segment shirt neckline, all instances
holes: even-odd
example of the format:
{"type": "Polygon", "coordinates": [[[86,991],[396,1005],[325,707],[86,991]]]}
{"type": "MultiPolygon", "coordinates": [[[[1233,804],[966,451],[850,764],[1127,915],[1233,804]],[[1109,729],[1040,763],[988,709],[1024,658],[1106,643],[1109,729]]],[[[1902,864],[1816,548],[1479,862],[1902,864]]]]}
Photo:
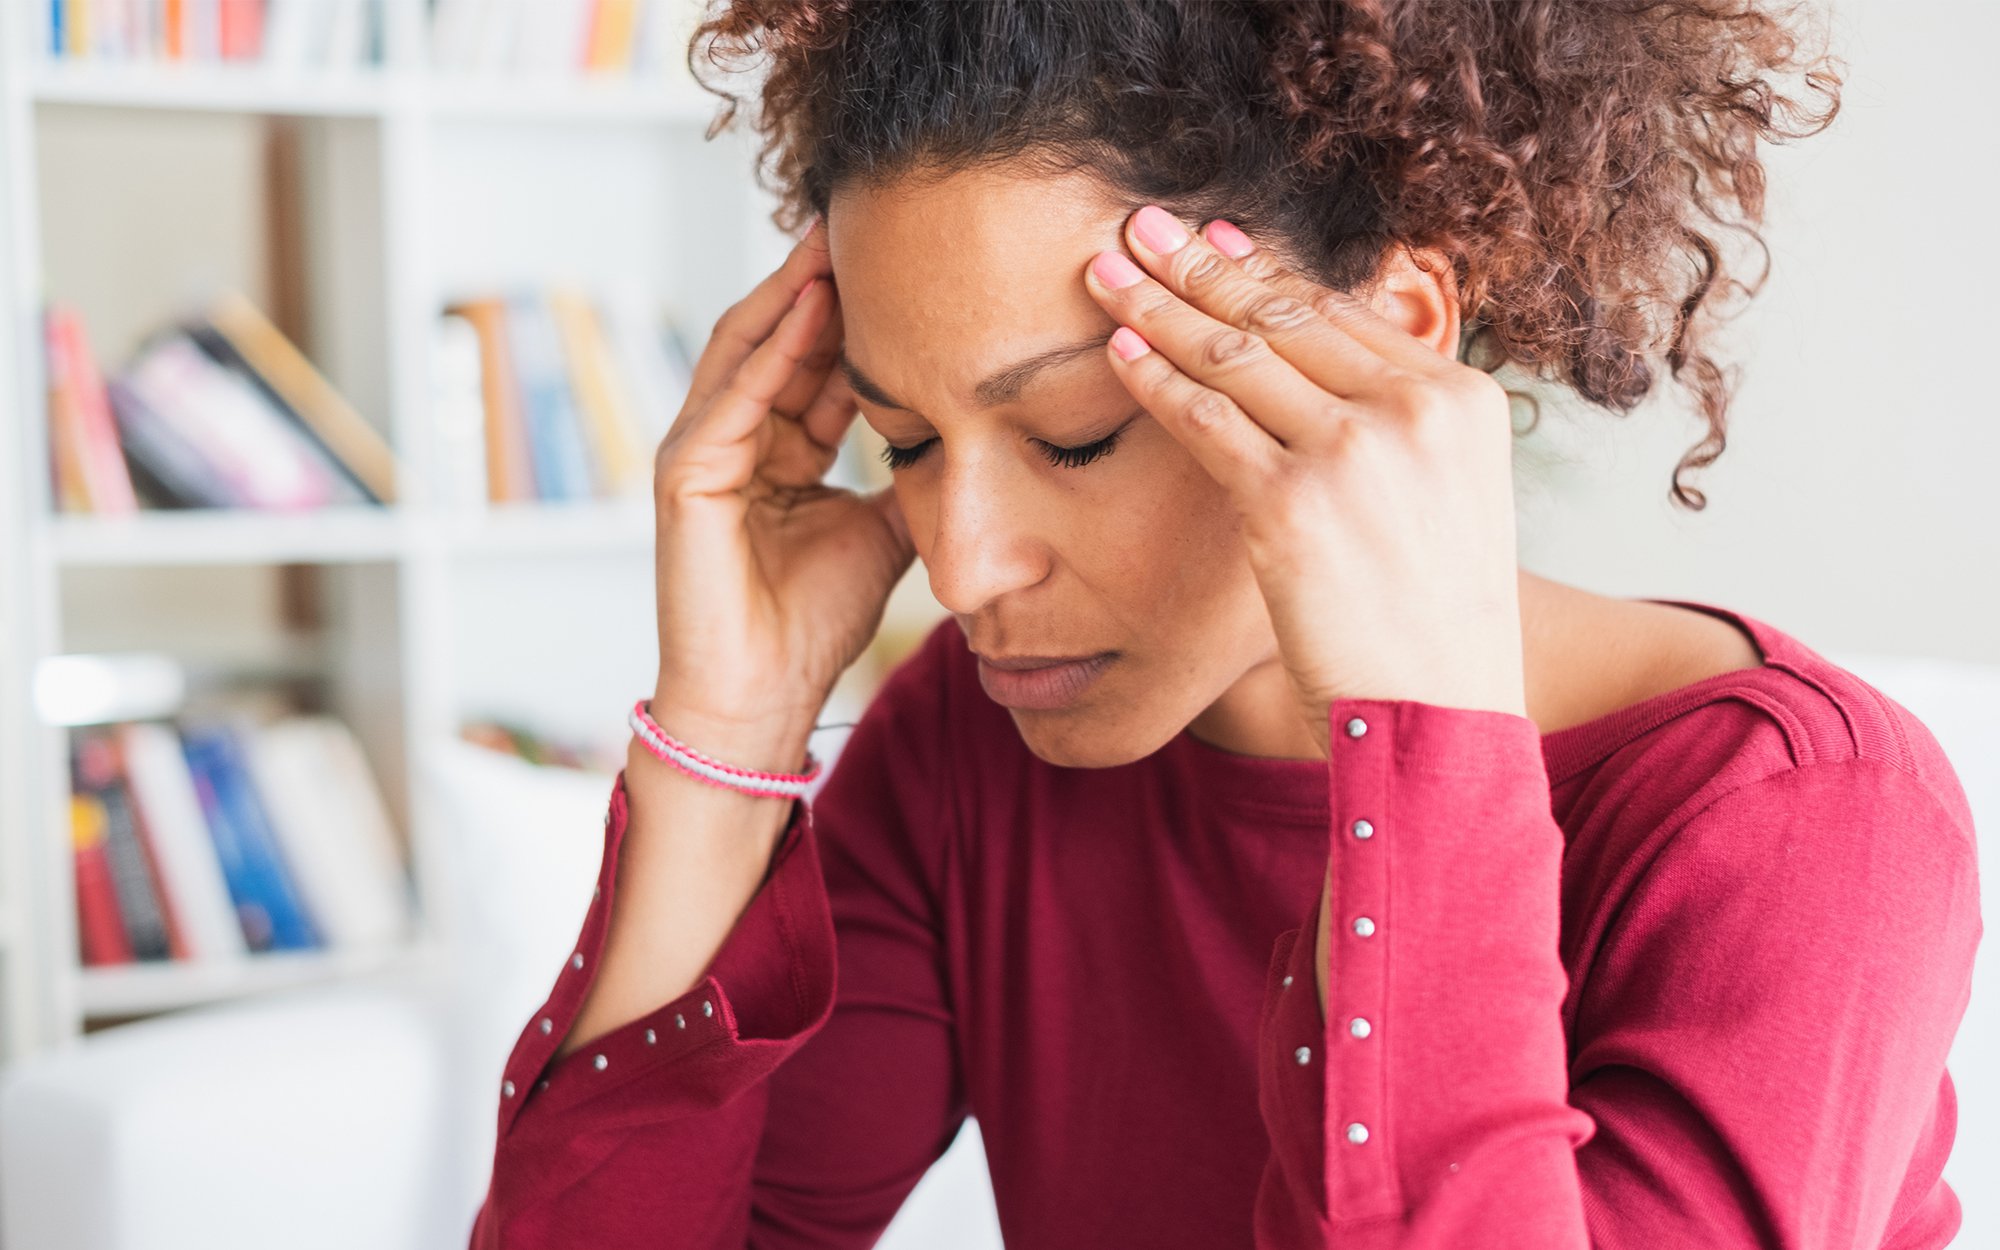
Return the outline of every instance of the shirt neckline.
{"type": "MultiPolygon", "coordinates": [[[[1764,669],[1786,666],[1790,659],[1787,636],[1762,620],[1714,603],[1689,599],[1641,597],[1631,601],[1685,607],[1737,624],[1750,638],[1760,657],[1760,666],[1725,671],[1649,697],[1597,717],[1541,735],[1545,763],[1552,786],[1602,758],[1643,730],[1712,697],[1717,689],[1741,682],[1764,669]]],[[[1200,740],[1184,726],[1163,748],[1197,776],[1204,798],[1225,806],[1280,817],[1314,818],[1323,823],[1330,811],[1328,762],[1320,759],[1290,759],[1239,754],[1200,740]]]]}

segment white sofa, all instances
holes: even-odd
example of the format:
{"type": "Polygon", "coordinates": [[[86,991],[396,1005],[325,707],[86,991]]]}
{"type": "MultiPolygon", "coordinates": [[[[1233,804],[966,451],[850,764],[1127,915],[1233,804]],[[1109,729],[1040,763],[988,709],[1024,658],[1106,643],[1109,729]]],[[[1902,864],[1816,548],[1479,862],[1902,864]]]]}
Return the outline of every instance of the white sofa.
{"type": "MultiPolygon", "coordinates": [[[[0,1074],[0,1250],[353,1250],[462,1250],[491,1159],[495,1086],[519,1025],[540,1002],[575,937],[598,865],[609,777],[535,770],[452,743],[437,777],[452,800],[459,840],[450,859],[464,869],[451,901],[467,946],[449,965],[186,1012],[108,1031],[0,1074]]],[[[1984,868],[2000,843],[2000,666],[1828,653],[1914,711],[1942,741],[1967,789],[1981,831],[1984,868]]],[[[2000,1071],[2000,973],[1985,949],[1950,1065],[1961,1103],[1957,1145],[1947,1172],[1966,1208],[1959,1248],[2000,1246],[2000,1071]]],[[[1001,1245],[976,1124],[970,1122],[879,1243],[890,1250],[996,1250],[1001,1245]]],[[[1997,915],[1995,883],[1987,876],[1985,914],[1997,915]]]]}

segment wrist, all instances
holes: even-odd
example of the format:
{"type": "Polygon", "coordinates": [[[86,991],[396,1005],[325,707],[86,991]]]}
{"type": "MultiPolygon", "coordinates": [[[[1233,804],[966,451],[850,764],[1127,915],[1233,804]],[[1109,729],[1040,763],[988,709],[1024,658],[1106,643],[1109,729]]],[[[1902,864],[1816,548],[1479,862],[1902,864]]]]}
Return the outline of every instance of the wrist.
{"type": "MultiPolygon", "coordinates": [[[[662,731],[694,752],[733,767],[760,772],[793,775],[804,772],[815,718],[797,713],[745,719],[722,717],[692,711],[655,696],[646,702],[646,711],[662,731]]],[[[660,759],[635,732],[627,754],[642,755],[661,767],[672,769],[676,766],[660,759]]]]}

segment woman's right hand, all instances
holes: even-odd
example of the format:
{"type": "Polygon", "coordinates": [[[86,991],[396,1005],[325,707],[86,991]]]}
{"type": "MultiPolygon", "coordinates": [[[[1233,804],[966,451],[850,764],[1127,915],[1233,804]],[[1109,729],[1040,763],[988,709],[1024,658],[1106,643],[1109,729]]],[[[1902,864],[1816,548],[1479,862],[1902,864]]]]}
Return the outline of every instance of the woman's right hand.
{"type": "Polygon", "coordinates": [[[843,330],[822,224],[815,224],[780,265],[720,318],[695,367],[687,401],[656,452],[656,580],[661,668],[652,711],[663,727],[701,747],[703,733],[726,735],[733,744],[769,731],[786,738],[808,731],[840,675],[862,654],[879,627],[889,594],[916,556],[891,487],[866,497],[822,482],[856,411],[852,392],[835,364],[843,330]]]}

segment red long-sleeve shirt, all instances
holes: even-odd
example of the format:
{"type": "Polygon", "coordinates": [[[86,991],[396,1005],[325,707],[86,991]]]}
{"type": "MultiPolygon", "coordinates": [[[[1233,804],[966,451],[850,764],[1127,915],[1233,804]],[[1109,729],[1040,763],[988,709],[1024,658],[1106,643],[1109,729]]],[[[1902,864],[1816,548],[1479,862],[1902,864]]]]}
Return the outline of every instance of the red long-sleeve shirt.
{"type": "Polygon", "coordinates": [[[981,687],[958,624],[946,619],[879,690],[814,799],[796,801],[766,878],[702,980],[685,994],[552,1064],[599,964],[627,814],[622,773],[611,795],[599,888],[575,949],[506,1065],[492,1183],[471,1235],[473,1250],[869,1246],[968,1114],[978,1118],[1009,1247],[1287,1248],[1936,1248],[1951,1240],[1960,1207],[1940,1175],[1956,1126],[1946,1054],[1966,1005],[1980,922],[1971,814],[1935,739],[1901,706],[1772,625],[1713,605],[1660,599],[1722,616],[1751,632],[1765,665],[1715,676],[1552,734],[1522,716],[1403,700],[1343,698],[1330,707],[1331,759],[1283,760],[1232,754],[1182,732],[1154,754],[1114,769],[1070,769],[1039,761],[981,687]],[[1311,955],[1328,857],[1334,872],[1329,1014],[1320,1016],[1311,955]]]}

